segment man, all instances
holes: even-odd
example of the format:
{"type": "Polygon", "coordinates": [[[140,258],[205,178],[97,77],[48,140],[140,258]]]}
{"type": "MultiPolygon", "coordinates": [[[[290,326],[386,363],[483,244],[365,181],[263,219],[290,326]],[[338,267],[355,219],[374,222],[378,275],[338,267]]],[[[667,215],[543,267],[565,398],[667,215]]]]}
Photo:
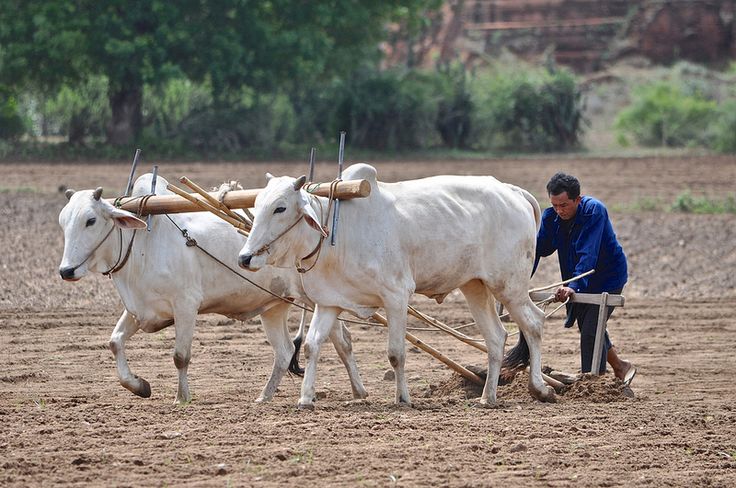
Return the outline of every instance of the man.
{"type": "MultiPolygon", "coordinates": [[[[541,257],[547,257],[557,250],[562,279],[567,280],[593,269],[593,274],[571,282],[557,289],[555,295],[556,301],[565,301],[577,292],[598,294],[604,292],[620,295],[627,281],[627,263],[625,254],[617,240],[606,207],[599,201],[589,196],[580,196],[580,182],[573,176],[558,172],[549,181],[546,187],[552,207],[543,212],[541,226],[538,232],[534,272],[541,257]]],[[[577,321],[580,334],[581,370],[584,374],[592,369],[593,354],[599,309],[598,305],[574,303],[567,305],[568,314],[564,327],[570,327],[577,321]]],[[[636,373],[635,366],[619,357],[606,332],[603,354],[599,371],[604,372],[607,362],[612,366],[615,376],[628,385],[636,373]]],[[[608,307],[608,317],[612,312],[615,307],[608,307]]]]}

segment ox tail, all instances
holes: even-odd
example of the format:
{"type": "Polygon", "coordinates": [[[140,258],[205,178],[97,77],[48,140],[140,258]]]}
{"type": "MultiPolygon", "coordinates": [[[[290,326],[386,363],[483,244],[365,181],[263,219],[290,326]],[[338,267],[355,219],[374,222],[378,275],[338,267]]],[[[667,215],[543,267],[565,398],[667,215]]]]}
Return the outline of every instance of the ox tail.
{"type": "Polygon", "coordinates": [[[289,372],[298,376],[303,377],[304,373],[304,368],[300,367],[299,362],[299,357],[301,346],[303,341],[303,337],[298,335],[293,341],[295,348],[295,350],[290,362],[288,369],[289,372]]]}
{"type": "Polygon", "coordinates": [[[541,223],[541,209],[539,204],[536,198],[531,194],[527,191],[522,188],[518,188],[524,197],[531,205],[533,209],[537,232],[539,230],[541,223]]]}
{"type": "Polygon", "coordinates": [[[502,383],[509,382],[515,375],[518,371],[528,366],[530,358],[529,349],[528,345],[524,336],[520,330],[519,335],[519,339],[516,345],[506,353],[503,359],[501,369],[501,377],[502,383]]]}
{"type": "Polygon", "coordinates": [[[297,334],[293,340],[293,343],[295,347],[288,369],[289,372],[301,377],[304,375],[304,368],[300,367],[299,362],[299,356],[304,337],[306,326],[306,314],[307,310],[303,310],[299,328],[297,334]]]}

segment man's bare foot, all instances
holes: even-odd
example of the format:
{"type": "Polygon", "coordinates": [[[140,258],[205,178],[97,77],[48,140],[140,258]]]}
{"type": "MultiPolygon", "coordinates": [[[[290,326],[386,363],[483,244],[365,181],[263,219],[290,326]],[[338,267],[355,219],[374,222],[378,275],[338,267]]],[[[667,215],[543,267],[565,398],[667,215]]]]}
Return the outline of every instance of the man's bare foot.
{"type": "Polygon", "coordinates": [[[628,386],[634,378],[637,371],[635,366],[631,362],[624,360],[620,360],[620,367],[614,370],[615,376],[628,386]]]}

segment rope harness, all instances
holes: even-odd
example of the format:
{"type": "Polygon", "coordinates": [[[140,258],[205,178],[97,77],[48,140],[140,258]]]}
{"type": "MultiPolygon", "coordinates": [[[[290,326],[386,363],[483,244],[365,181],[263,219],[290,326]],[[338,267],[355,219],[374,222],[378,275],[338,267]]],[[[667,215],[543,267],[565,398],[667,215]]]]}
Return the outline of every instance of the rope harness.
{"type": "MultiPolygon", "coordinates": [[[[326,226],[321,223],[328,219],[335,200],[334,196],[338,183],[343,180],[337,179],[331,182],[329,191],[328,200],[327,215],[324,214],[324,207],[321,201],[307,190],[308,195],[317,201],[320,209],[320,222],[316,223],[320,226],[320,238],[318,243],[312,251],[305,256],[297,259],[295,266],[298,272],[303,274],[313,269],[318,261],[324,239],[329,235],[329,231],[326,226]],[[302,262],[316,256],[313,263],[307,268],[302,267],[302,262]]],[[[268,253],[271,245],[285,235],[307,216],[301,215],[297,220],[266,244],[262,246],[251,255],[258,256],[264,253],[268,253]]],[[[311,191],[314,191],[320,186],[318,185],[311,191]]]]}
{"type": "Polygon", "coordinates": [[[78,265],[71,268],[74,272],[75,271],[89,260],[90,258],[99,248],[107,239],[115,228],[114,222],[113,225],[106,235],[103,238],[88,254],[83,261],[81,261],[78,265]]]}

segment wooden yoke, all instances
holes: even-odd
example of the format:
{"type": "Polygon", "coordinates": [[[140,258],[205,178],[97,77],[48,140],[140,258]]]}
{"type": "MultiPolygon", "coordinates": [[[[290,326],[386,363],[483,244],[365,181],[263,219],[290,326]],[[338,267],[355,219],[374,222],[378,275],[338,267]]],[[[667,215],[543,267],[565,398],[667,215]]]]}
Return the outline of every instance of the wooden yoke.
{"type": "MultiPolygon", "coordinates": [[[[141,197],[126,197],[119,199],[119,208],[136,214],[140,209],[141,215],[158,214],[169,214],[206,211],[202,207],[179,195],[161,195],[159,196],[151,196],[143,202],[142,208],[139,209],[141,197]]],[[[341,200],[366,197],[370,195],[371,187],[367,180],[340,181],[336,186],[335,197],[341,200]]],[[[247,189],[245,190],[236,190],[228,192],[223,201],[224,205],[231,209],[252,208],[257,195],[263,189],[247,189]]],[[[312,194],[325,197],[329,196],[330,184],[317,183],[308,185],[307,191],[312,194]]],[[[191,198],[206,202],[205,198],[192,192],[191,198]]],[[[214,199],[218,195],[215,191],[209,193],[214,199]]],[[[111,204],[115,204],[116,199],[107,199],[111,204]]]]}

